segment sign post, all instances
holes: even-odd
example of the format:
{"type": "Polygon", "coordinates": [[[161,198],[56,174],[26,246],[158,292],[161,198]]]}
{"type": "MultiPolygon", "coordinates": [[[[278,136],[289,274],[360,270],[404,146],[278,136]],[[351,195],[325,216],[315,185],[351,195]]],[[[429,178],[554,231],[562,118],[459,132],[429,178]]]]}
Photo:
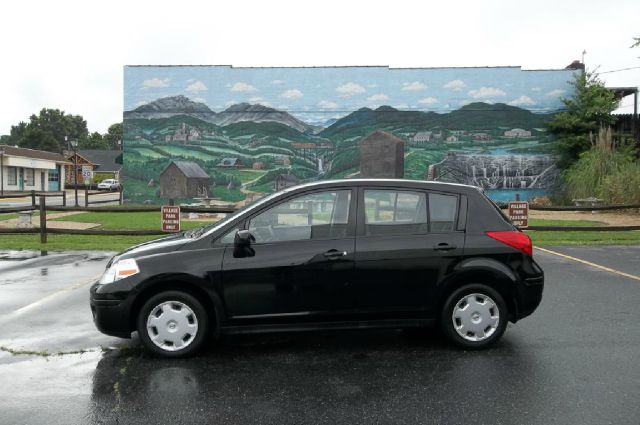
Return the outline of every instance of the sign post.
{"type": "Polygon", "coordinates": [[[92,167],[90,166],[83,165],[82,168],[82,174],[84,185],[85,183],[86,186],[88,181],[90,184],[92,177],[92,167]]]}
{"type": "Polygon", "coordinates": [[[181,225],[180,220],[180,206],[161,206],[161,214],[162,232],[180,232],[181,225]]]}
{"type": "Polygon", "coordinates": [[[515,202],[509,202],[508,207],[508,214],[510,219],[514,225],[520,228],[524,228],[528,227],[528,218],[529,206],[528,202],[524,201],[517,201],[515,202]]]}

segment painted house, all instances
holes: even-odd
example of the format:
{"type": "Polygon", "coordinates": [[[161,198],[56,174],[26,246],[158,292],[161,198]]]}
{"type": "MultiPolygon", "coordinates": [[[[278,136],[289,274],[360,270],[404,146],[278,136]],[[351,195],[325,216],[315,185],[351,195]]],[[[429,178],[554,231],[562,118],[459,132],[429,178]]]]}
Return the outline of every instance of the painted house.
{"type": "Polygon", "coordinates": [[[292,174],[281,174],[276,177],[275,181],[274,186],[275,191],[277,191],[293,186],[300,184],[300,179],[296,176],[292,174]]]}
{"type": "Polygon", "coordinates": [[[190,161],[180,161],[172,160],[168,166],[160,173],[160,197],[168,199],[207,197],[209,192],[210,178],[207,174],[197,163],[190,161]]]}
{"type": "Polygon", "coordinates": [[[64,179],[65,173],[64,168],[68,163],[67,159],[61,154],[38,150],[22,148],[6,145],[0,145],[0,183],[4,192],[37,190],[35,191],[57,191],[64,190],[64,179]]]}
{"type": "Polygon", "coordinates": [[[227,168],[242,168],[243,166],[242,162],[237,158],[223,158],[221,162],[217,164],[218,167],[227,168]]]}
{"type": "Polygon", "coordinates": [[[372,133],[360,141],[360,177],[365,178],[404,178],[404,141],[393,134],[379,130],[372,133]]]}
{"type": "Polygon", "coordinates": [[[433,135],[433,131],[423,131],[415,134],[413,138],[413,142],[427,142],[431,141],[433,135]]]}
{"type": "Polygon", "coordinates": [[[532,134],[531,131],[526,130],[518,128],[515,128],[504,132],[504,136],[507,137],[519,138],[522,137],[531,137],[532,134]]]}

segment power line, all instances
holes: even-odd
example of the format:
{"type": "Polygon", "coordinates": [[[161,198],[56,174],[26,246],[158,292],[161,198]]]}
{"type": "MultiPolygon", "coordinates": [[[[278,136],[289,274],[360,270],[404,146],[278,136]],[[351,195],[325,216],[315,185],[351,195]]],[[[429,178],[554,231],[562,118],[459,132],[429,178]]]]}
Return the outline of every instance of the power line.
{"type": "Polygon", "coordinates": [[[640,66],[635,66],[637,67],[631,67],[620,69],[607,71],[599,72],[599,74],[603,74],[619,72],[624,71],[636,69],[640,69],[640,66]]]}

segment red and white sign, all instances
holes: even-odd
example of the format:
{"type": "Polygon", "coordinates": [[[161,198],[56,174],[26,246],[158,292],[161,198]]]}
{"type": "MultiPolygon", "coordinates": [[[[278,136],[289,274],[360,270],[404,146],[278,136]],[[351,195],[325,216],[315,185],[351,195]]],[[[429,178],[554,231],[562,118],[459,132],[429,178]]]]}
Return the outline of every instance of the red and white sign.
{"type": "Polygon", "coordinates": [[[516,201],[514,202],[509,202],[508,207],[508,214],[510,219],[514,225],[520,228],[524,228],[528,227],[528,218],[529,206],[528,202],[524,201],[516,201]]]}
{"type": "Polygon", "coordinates": [[[180,222],[180,206],[161,206],[161,214],[162,232],[179,232],[181,227],[180,222]]]}

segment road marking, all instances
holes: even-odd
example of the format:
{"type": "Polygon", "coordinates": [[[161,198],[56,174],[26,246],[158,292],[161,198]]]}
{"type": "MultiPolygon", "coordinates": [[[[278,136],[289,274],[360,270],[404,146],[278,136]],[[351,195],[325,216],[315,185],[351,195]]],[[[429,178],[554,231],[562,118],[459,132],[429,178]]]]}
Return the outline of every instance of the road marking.
{"type": "Polygon", "coordinates": [[[37,301],[22,307],[12,312],[7,315],[0,318],[0,323],[3,323],[14,318],[23,314],[49,301],[58,297],[66,292],[72,291],[79,288],[95,282],[100,278],[101,273],[90,278],[61,289],[46,296],[37,301]]]}
{"type": "Polygon", "coordinates": [[[612,273],[635,280],[640,282],[640,276],[638,276],[617,270],[604,266],[571,256],[547,249],[539,247],[535,247],[537,250],[554,255],[568,259],[606,271],[612,273]]]}

